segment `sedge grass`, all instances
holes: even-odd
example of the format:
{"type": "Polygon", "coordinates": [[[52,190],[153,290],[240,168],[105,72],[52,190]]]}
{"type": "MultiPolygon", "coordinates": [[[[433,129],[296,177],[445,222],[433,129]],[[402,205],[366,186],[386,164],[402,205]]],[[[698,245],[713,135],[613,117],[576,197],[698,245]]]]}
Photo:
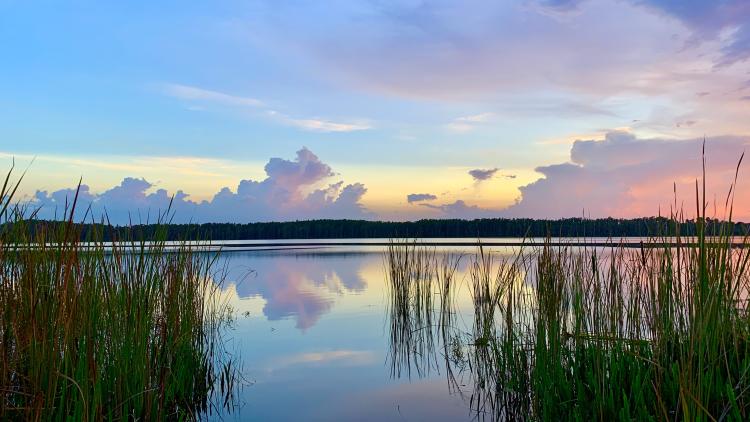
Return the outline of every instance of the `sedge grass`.
{"type": "Polygon", "coordinates": [[[140,239],[122,239],[105,245],[95,233],[83,243],[72,218],[75,210],[75,199],[66,212],[68,224],[35,227],[32,235],[26,224],[27,213],[11,203],[16,185],[9,184],[10,173],[0,196],[0,287],[0,420],[194,420],[203,418],[222,406],[232,407],[233,391],[239,386],[236,364],[223,349],[222,331],[230,321],[229,308],[221,301],[213,275],[214,256],[195,252],[186,246],[167,246],[158,236],[147,243],[140,239]]]}
{"type": "MultiPolygon", "coordinates": [[[[746,237],[737,243],[731,218],[732,189],[727,198],[729,217],[723,222],[708,223],[705,206],[700,205],[705,195],[696,184],[696,238],[654,238],[639,248],[629,248],[613,243],[608,247],[541,246],[521,248],[511,258],[499,256],[480,248],[471,259],[468,274],[474,318],[471,324],[438,326],[436,340],[444,342],[430,350],[452,350],[450,359],[444,359],[444,367],[450,378],[463,375],[472,381],[452,384],[469,386],[464,392],[474,417],[481,420],[687,420],[691,421],[750,420],[750,240],[746,237]]],[[[419,246],[394,243],[387,255],[389,277],[392,296],[402,298],[391,302],[391,326],[398,330],[403,322],[410,324],[409,331],[422,333],[426,329],[414,315],[427,313],[413,297],[416,269],[424,266],[419,246]]],[[[417,349],[397,343],[403,338],[393,336],[391,347],[399,349],[402,367],[410,361],[401,355],[417,349]]],[[[422,286],[433,285],[433,295],[443,294],[447,287],[425,281],[423,277],[437,272],[420,269],[422,286]]],[[[455,314],[455,309],[436,308],[435,312],[455,314]]],[[[681,223],[679,214],[671,216],[676,228],[681,223]]],[[[433,321],[448,321],[438,315],[433,321]]]]}

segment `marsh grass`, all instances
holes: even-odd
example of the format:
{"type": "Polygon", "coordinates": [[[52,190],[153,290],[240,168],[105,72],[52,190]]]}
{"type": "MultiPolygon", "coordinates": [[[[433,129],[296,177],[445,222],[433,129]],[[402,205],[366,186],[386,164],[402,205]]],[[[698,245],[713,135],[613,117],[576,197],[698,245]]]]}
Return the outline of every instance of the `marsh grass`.
{"type": "Polygon", "coordinates": [[[386,273],[388,278],[387,303],[389,318],[389,361],[391,365],[391,375],[397,377],[404,375],[412,377],[412,368],[420,378],[439,366],[435,351],[437,336],[441,336],[442,340],[441,344],[446,348],[453,333],[454,314],[453,279],[462,256],[453,254],[437,255],[435,248],[424,248],[415,242],[393,242],[387,248],[385,254],[386,273]]]}
{"type": "Polygon", "coordinates": [[[75,199],[65,211],[69,224],[35,228],[31,235],[25,219],[33,216],[11,202],[16,185],[9,183],[10,173],[0,195],[0,282],[0,420],[198,420],[223,407],[232,408],[235,391],[239,384],[237,364],[224,348],[222,332],[231,321],[228,305],[220,299],[214,271],[215,254],[198,253],[185,245],[169,246],[158,236],[147,243],[142,239],[130,238],[104,244],[96,233],[90,234],[85,248],[74,221],[75,199]]]}
{"type": "MultiPolygon", "coordinates": [[[[704,190],[696,186],[697,237],[688,239],[655,237],[640,248],[627,248],[614,243],[608,248],[553,246],[523,247],[509,257],[491,253],[481,247],[470,259],[467,281],[473,308],[473,322],[460,326],[443,314],[456,315],[453,305],[434,307],[438,328],[428,335],[423,316],[429,303],[414,297],[417,282],[422,296],[426,286],[432,286],[433,296],[444,297],[461,286],[460,279],[449,285],[439,283],[424,261],[439,267],[437,260],[414,244],[393,243],[386,255],[389,278],[392,299],[390,315],[393,331],[408,325],[407,332],[435,339],[431,349],[413,347],[422,340],[393,335],[391,345],[402,371],[411,362],[404,354],[418,352],[420,361],[436,361],[443,350],[443,366],[453,387],[465,397],[475,418],[485,420],[685,420],[708,421],[750,419],[750,254],[750,243],[746,237],[737,244],[731,219],[732,189],[727,197],[728,222],[707,222],[704,190]]],[[[678,228],[681,215],[671,215],[678,228]]]]}

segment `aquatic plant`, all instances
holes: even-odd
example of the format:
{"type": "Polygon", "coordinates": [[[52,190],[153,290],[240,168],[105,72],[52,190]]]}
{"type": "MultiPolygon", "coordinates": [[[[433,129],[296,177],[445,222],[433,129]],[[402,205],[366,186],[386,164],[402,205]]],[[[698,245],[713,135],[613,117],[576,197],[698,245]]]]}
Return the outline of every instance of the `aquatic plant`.
{"type": "MultiPolygon", "coordinates": [[[[442,349],[447,358],[442,361],[454,389],[466,397],[473,416],[483,420],[750,420],[750,242],[747,236],[737,238],[731,214],[736,179],[726,198],[727,217],[722,220],[708,220],[705,190],[696,183],[696,237],[681,237],[682,213],[672,212],[673,236],[655,236],[637,249],[613,242],[607,247],[584,247],[547,244],[517,249],[511,257],[496,254],[481,247],[471,259],[468,271],[473,313],[473,323],[459,326],[438,315],[434,338],[443,342],[430,349],[437,356],[442,349]],[[456,377],[468,378],[471,382],[455,381],[456,377]]],[[[422,267],[420,246],[394,242],[386,256],[389,269],[396,266],[402,270],[389,273],[390,293],[403,299],[391,302],[391,326],[398,331],[402,324],[410,324],[409,333],[427,330],[414,315],[429,312],[418,307],[430,304],[411,299],[415,274],[403,268],[422,267]]],[[[402,337],[393,337],[392,348],[401,348],[401,365],[410,363],[402,354],[414,349],[397,343],[402,337]]],[[[435,307],[435,312],[455,314],[458,310],[435,307]]],[[[447,287],[432,287],[435,295],[447,287]]]]}
{"type": "MultiPolygon", "coordinates": [[[[35,227],[31,235],[26,219],[34,216],[34,212],[11,201],[19,183],[10,183],[11,169],[0,192],[0,311],[0,419],[47,420],[198,420],[222,407],[231,408],[239,380],[237,362],[224,349],[222,334],[231,318],[227,304],[221,300],[214,277],[215,254],[201,253],[183,243],[167,244],[161,232],[147,242],[134,236],[103,243],[102,233],[90,232],[84,242],[73,219],[76,207],[75,198],[64,211],[68,224],[35,227]]],[[[167,213],[157,218],[162,222],[167,213]]]]}

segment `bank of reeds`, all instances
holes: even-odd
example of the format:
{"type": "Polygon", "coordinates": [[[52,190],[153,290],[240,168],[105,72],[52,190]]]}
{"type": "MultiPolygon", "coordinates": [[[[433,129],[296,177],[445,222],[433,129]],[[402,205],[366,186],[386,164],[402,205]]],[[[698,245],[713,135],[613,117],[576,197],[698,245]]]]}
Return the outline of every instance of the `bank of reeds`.
{"type": "Polygon", "coordinates": [[[435,354],[436,336],[450,336],[454,322],[454,293],[452,289],[453,279],[461,257],[455,254],[437,254],[435,248],[424,248],[413,242],[400,242],[389,245],[386,250],[385,261],[387,277],[389,281],[387,306],[389,315],[389,358],[392,376],[397,377],[404,375],[411,377],[413,369],[417,376],[424,376],[439,365],[435,354]]]}
{"type": "Polygon", "coordinates": [[[55,225],[53,229],[36,228],[32,236],[24,222],[32,210],[20,210],[12,201],[14,187],[7,178],[0,196],[0,293],[0,420],[194,420],[203,418],[222,406],[231,406],[234,390],[237,386],[237,372],[231,357],[223,350],[222,331],[230,320],[227,305],[219,299],[218,284],[214,283],[213,255],[196,253],[185,245],[168,247],[158,236],[147,243],[140,239],[122,239],[105,245],[95,233],[83,244],[72,220],[75,199],[66,212],[69,225],[55,225]]]}
{"type": "MultiPolygon", "coordinates": [[[[730,236],[734,229],[731,222],[706,227],[705,206],[697,206],[698,237],[689,239],[655,237],[638,249],[612,245],[606,248],[553,246],[526,247],[509,254],[494,254],[481,248],[469,261],[467,271],[474,316],[472,323],[442,325],[440,315],[430,318],[439,325],[432,335],[425,332],[423,307],[431,304],[415,296],[445,297],[446,284],[437,281],[436,270],[425,270],[424,253],[416,246],[394,242],[387,255],[391,293],[391,327],[401,334],[392,336],[392,349],[399,350],[400,368],[409,363],[403,354],[416,353],[423,362],[426,358],[416,334],[435,337],[432,358],[441,363],[451,379],[459,375],[471,380],[451,383],[462,386],[475,417],[484,420],[750,420],[750,241],[730,236]],[[405,337],[408,345],[399,344],[405,337]]],[[[433,305],[434,312],[456,314],[456,310],[433,305]]],[[[458,290],[461,280],[455,280],[447,289],[458,290]]],[[[731,211],[731,194],[726,201],[731,211]]]]}

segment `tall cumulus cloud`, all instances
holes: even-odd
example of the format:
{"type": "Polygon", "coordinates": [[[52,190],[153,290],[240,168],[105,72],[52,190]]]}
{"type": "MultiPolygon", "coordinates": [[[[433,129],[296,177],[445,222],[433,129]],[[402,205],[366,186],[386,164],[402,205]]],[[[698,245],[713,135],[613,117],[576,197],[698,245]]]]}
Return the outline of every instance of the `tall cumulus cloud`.
{"type": "MultiPolygon", "coordinates": [[[[570,155],[570,162],[540,167],[535,170],[545,177],[520,188],[521,196],[516,204],[503,211],[503,215],[513,217],[557,218],[587,215],[593,217],[630,217],[656,215],[659,211],[666,216],[674,202],[673,188],[677,189],[677,208],[684,209],[687,215],[695,215],[695,181],[701,177],[701,158],[703,139],[682,140],[662,139],[640,139],[630,133],[614,131],[607,134],[603,140],[578,140],[573,144],[570,155]]],[[[717,217],[723,217],[725,199],[733,179],[740,155],[750,146],[750,138],[726,136],[705,139],[708,213],[713,213],[715,203],[717,217]]],[[[735,217],[750,218],[750,199],[743,193],[747,191],[749,173],[741,168],[735,205],[735,217]]]]}
{"type": "MultiPolygon", "coordinates": [[[[163,189],[152,190],[155,185],[144,179],[127,177],[119,185],[100,193],[92,193],[88,185],[81,185],[78,195],[77,218],[87,210],[97,219],[106,214],[113,224],[139,223],[148,220],[153,221],[158,213],[167,209],[172,201],[173,222],[235,222],[274,221],[319,218],[372,218],[372,214],[360,203],[367,190],[362,183],[346,184],[342,181],[327,183],[335,174],[329,165],[323,162],[306,147],[298,151],[294,160],[271,158],[265,166],[266,178],[262,180],[241,180],[235,190],[225,186],[209,200],[197,202],[190,199],[188,194],[180,190],[173,195],[163,189]]],[[[37,191],[32,202],[39,210],[39,218],[61,218],[67,204],[71,204],[76,192],[71,188],[52,192],[37,191]]]]}
{"type": "MultiPolygon", "coordinates": [[[[682,211],[687,219],[695,215],[695,183],[702,177],[701,158],[704,139],[644,139],[623,131],[610,131],[603,139],[574,141],[568,162],[538,167],[534,169],[543,176],[532,183],[519,187],[520,195],[510,207],[486,208],[470,204],[462,199],[443,204],[419,204],[438,213],[439,218],[560,218],[585,216],[594,218],[613,217],[628,218],[661,215],[668,216],[672,210],[682,211]]],[[[722,136],[705,139],[707,213],[718,218],[726,218],[725,202],[742,153],[750,147],[750,138],[741,136],[722,136]]],[[[740,170],[735,193],[733,215],[735,220],[750,221],[750,197],[746,194],[750,181],[750,173],[744,165],[740,170]]]]}

